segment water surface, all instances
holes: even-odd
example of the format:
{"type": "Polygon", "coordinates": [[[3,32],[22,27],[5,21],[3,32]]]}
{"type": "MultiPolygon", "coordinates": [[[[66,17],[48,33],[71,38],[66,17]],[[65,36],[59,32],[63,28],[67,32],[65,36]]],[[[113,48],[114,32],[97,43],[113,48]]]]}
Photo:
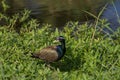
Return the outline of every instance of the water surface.
{"type": "Polygon", "coordinates": [[[32,11],[31,13],[31,17],[36,18],[42,23],[48,23],[54,25],[52,26],[60,27],[64,25],[65,25],[66,22],[71,21],[79,21],[81,22],[86,21],[91,19],[93,18],[89,16],[89,15],[84,12],[85,11],[91,12],[92,14],[97,15],[97,14],[100,10],[100,8],[101,8],[107,3],[111,1],[109,0],[7,0],[9,5],[11,6],[8,13],[11,14],[16,13],[26,8],[27,9],[31,10],[32,11]]]}
{"type": "Polygon", "coordinates": [[[111,28],[111,30],[107,28],[104,29],[104,31],[108,33],[112,33],[117,30],[120,26],[120,0],[115,0],[115,2],[110,4],[109,3],[101,16],[101,19],[106,19],[109,24],[110,22],[109,28],[111,28]]]}

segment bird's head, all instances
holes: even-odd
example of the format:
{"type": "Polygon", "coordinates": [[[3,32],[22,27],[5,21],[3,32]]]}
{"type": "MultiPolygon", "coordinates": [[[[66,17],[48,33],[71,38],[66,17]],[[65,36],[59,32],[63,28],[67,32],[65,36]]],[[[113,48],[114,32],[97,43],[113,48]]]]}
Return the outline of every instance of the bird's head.
{"type": "Polygon", "coordinates": [[[54,42],[57,43],[61,42],[59,43],[64,42],[65,42],[65,38],[63,36],[59,36],[59,38],[58,36],[54,42]]]}
{"type": "Polygon", "coordinates": [[[57,37],[56,41],[57,39],[60,43],[61,42],[65,41],[65,38],[62,36],[58,36],[60,37],[57,37]]]}

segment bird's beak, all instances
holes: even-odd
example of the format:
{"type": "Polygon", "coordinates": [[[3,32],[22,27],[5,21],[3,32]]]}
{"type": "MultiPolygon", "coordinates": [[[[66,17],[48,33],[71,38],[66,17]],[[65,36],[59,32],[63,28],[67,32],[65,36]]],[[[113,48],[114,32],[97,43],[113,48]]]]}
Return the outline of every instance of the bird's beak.
{"type": "Polygon", "coordinates": [[[53,43],[59,43],[59,40],[54,40],[53,43]]]}

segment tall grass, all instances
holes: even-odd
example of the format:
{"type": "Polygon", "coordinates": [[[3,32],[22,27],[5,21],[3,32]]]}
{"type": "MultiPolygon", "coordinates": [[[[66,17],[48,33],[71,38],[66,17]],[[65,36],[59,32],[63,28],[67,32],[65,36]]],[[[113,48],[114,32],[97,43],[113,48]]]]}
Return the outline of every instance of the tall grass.
{"type": "MultiPolygon", "coordinates": [[[[114,40],[108,37],[106,38],[103,36],[106,35],[102,33],[100,29],[96,29],[93,25],[86,25],[88,24],[79,25],[78,22],[69,22],[65,25],[63,30],[53,29],[50,25],[46,24],[39,28],[40,24],[35,19],[31,19],[29,18],[29,14],[30,12],[25,10],[21,13],[13,15],[13,17],[8,17],[1,13],[0,16],[0,20],[3,20],[7,23],[0,25],[0,80],[119,80],[120,78],[120,36],[116,37],[114,34],[111,36],[118,38],[114,40]],[[32,53],[41,49],[49,45],[51,45],[54,43],[52,42],[58,35],[62,35],[65,37],[66,41],[67,52],[61,61],[50,64],[56,69],[54,70],[49,69],[51,68],[46,67],[44,62],[43,61],[38,59],[34,59],[30,57],[32,53]],[[94,38],[93,36],[94,33],[94,38]]],[[[118,35],[120,34],[120,29],[117,29],[119,30],[114,33],[118,35]]]]}

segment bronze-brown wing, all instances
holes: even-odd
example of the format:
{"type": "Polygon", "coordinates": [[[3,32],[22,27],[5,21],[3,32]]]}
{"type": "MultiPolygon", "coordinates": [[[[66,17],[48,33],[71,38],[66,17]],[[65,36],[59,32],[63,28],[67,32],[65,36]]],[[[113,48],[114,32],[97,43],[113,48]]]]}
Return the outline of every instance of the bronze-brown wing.
{"type": "Polygon", "coordinates": [[[47,62],[52,62],[57,60],[58,58],[58,54],[56,49],[58,49],[54,46],[50,46],[46,48],[44,48],[39,52],[35,53],[34,55],[43,60],[47,62]]]}

